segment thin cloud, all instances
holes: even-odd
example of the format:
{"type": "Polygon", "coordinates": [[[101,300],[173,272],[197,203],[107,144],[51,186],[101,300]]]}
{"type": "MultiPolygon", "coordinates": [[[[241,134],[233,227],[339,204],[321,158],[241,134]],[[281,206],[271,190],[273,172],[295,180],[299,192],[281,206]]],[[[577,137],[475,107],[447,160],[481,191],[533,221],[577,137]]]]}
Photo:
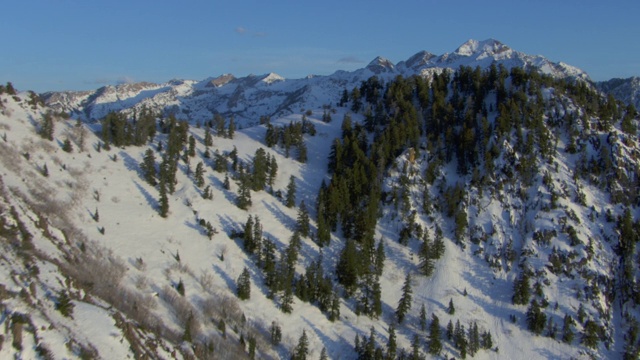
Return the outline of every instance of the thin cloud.
{"type": "Polygon", "coordinates": [[[343,57],[338,60],[338,63],[353,64],[359,64],[364,63],[364,61],[354,56],[346,56],[348,57],[343,57]]]}
{"type": "Polygon", "coordinates": [[[240,35],[242,36],[246,35],[250,35],[254,37],[266,37],[268,33],[264,32],[259,32],[251,31],[244,27],[240,26],[235,28],[235,32],[240,35]]]}
{"type": "Polygon", "coordinates": [[[83,81],[84,84],[89,85],[106,85],[117,84],[117,85],[130,83],[134,83],[135,81],[134,79],[128,76],[121,76],[117,78],[99,78],[91,80],[87,80],[83,81]]]}

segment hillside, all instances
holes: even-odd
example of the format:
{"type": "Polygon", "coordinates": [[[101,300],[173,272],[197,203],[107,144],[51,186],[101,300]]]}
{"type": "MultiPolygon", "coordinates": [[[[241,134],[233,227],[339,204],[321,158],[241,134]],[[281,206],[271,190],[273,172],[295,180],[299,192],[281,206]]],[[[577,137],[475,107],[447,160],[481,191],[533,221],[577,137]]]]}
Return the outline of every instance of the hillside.
{"type": "Polygon", "coordinates": [[[230,75],[198,82],[176,81],[165,84],[130,84],[83,93],[34,94],[1,87],[0,96],[0,237],[3,247],[0,301],[4,310],[0,355],[4,358],[322,358],[340,359],[399,358],[638,358],[638,265],[638,113],[631,107],[599,92],[578,69],[514,51],[494,40],[470,41],[452,53],[438,56],[423,52],[397,65],[379,57],[361,71],[289,81],[274,74],[236,79],[230,75]]]}

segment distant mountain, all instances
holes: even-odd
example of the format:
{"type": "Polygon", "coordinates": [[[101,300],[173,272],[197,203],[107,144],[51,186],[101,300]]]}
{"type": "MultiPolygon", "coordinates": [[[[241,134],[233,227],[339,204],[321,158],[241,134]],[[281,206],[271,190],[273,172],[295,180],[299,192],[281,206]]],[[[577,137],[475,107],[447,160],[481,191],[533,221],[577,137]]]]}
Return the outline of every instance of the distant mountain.
{"type": "Polygon", "coordinates": [[[610,80],[596,83],[598,89],[607,94],[611,94],[615,98],[628,104],[633,104],[637,109],[640,108],[640,77],[632,77],[625,79],[615,78],[610,80]]]}
{"type": "Polygon", "coordinates": [[[209,121],[216,112],[226,117],[233,116],[243,126],[257,123],[260,116],[266,115],[274,117],[285,116],[306,107],[315,107],[325,104],[336,104],[344,88],[349,90],[374,75],[387,82],[399,75],[407,77],[415,75],[428,76],[446,69],[455,69],[466,66],[486,68],[494,64],[506,67],[537,68],[543,73],[559,78],[578,78],[587,80],[588,76],[584,71],[561,62],[555,63],[542,56],[525,54],[514,50],[497,40],[490,39],[483,41],[469,40],[451,53],[437,55],[424,51],[419,52],[407,59],[396,64],[382,57],[377,57],[364,68],[353,71],[338,71],[328,76],[312,76],[300,79],[286,79],[276,74],[254,75],[238,78],[229,74],[200,81],[186,80],[173,80],[163,84],[139,83],[103,87],[93,91],[44,93],[43,97],[49,107],[70,113],[75,117],[96,121],[112,111],[132,112],[147,107],[164,114],[173,113],[178,117],[197,122],[209,121]]]}

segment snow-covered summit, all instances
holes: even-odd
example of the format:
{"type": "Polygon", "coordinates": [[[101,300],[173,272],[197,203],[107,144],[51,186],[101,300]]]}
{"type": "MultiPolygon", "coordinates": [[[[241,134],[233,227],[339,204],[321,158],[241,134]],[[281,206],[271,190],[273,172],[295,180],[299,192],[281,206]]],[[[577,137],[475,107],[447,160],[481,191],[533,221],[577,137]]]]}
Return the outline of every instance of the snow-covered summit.
{"type": "Polygon", "coordinates": [[[379,74],[383,72],[389,72],[394,70],[395,69],[395,65],[389,60],[383,57],[379,56],[378,56],[368,64],[366,68],[376,74],[379,74]]]}

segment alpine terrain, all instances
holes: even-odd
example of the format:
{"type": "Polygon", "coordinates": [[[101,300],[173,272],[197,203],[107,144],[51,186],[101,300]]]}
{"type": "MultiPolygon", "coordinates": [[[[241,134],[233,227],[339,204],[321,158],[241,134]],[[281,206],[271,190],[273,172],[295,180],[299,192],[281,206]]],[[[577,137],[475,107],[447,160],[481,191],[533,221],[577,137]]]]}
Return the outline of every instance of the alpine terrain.
{"type": "Polygon", "coordinates": [[[237,76],[227,74],[199,81],[175,79],[163,84],[131,83],[89,91],[37,93],[17,90],[11,82],[0,87],[0,272],[0,358],[31,359],[445,359],[456,358],[497,359],[637,359],[640,353],[640,251],[640,145],[638,135],[638,78],[595,83],[579,68],[516,51],[492,39],[483,41],[470,40],[451,53],[436,55],[424,51],[396,64],[380,56],[360,70],[288,80],[276,74],[237,76]]]}

